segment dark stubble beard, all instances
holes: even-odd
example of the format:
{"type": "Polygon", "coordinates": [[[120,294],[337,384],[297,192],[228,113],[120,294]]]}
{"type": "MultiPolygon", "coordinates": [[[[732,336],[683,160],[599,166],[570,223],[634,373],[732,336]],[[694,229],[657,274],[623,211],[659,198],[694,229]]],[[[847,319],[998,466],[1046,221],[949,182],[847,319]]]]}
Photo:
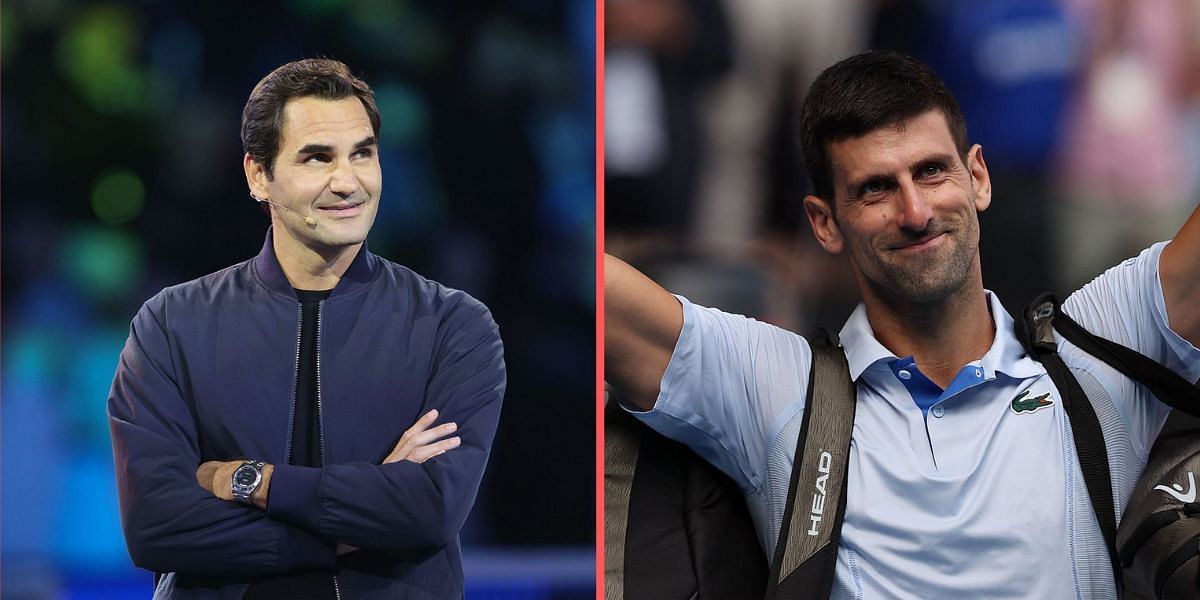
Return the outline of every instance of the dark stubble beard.
{"type": "Polygon", "coordinates": [[[884,248],[877,249],[877,264],[880,270],[881,281],[866,277],[876,296],[890,301],[914,304],[934,304],[952,297],[963,288],[970,277],[977,253],[979,240],[978,216],[974,211],[960,223],[933,222],[927,231],[945,232],[949,239],[943,240],[943,249],[921,261],[900,258],[884,248]]]}

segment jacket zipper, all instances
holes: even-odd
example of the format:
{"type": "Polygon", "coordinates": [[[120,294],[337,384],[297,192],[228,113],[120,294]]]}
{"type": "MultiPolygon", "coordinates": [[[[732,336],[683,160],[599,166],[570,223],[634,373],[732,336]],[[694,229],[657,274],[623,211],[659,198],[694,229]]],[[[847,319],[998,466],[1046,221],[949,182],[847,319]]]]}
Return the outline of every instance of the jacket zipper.
{"type": "MultiPolygon", "coordinates": [[[[318,448],[321,467],[325,466],[324,426],[323,419],[321,383],[321,324],[324,306],[324,300],[318,302],[315,337],[316,347],[315,358],[316,380],[316,416],[318,423],[318,448]]],[[[336,572],[333,576],[333,583],[336,600],[341,600],[339,580],[336,572]]]]}
{"type": "Polygon", "coordinates": [[[289,413],[288,432],[285,455],[285,459],[288,464],[292,464],[294,448],[293,449],[292,440],[294,435],[297,387],[300,375],[301,343],[303,319],[303,305],[298,303],[297,313],[296,342],[294,375],[292,379],[292,387],[290,396],[291,400],[291,404],[289,413]]]}
{"type": "Polygon", "coordinates": [[[321,325],[324,302],[323,300],[318,303],[315,337],[316,400],[316,417],[318,422],[319,458],[321,467],[325,467],[325,451],[322,403],[321,382],[321,325]]]}

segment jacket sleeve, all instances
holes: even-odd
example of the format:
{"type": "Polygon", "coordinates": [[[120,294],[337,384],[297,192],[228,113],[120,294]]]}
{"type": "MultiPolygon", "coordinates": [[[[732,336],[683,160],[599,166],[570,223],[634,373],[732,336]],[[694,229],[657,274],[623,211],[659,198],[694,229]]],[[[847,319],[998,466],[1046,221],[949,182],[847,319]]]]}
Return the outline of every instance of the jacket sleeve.
{"type": "Polygon", "coordinates": [[[403,555],[439,548],[455,540],[474,503],[498,421],[506,381],[501,338],[488,310],[472,299],[451,309],[440,324],[433,348],[434,364],[426,389],[426,409],[438,408],[441,422],[456,421],[462,445],[419,464],[407,460],[381,465],[362,463],[338,464],[317,468],[277,464],[271,481],[268,515],[314,532],[322,538],[335,539],[357,547],[403,555]]]}
{"type": "Polygon", "coordinates": [[[243,576],[271,574],[299,568],[332,566],[335,562],[333,545],[305,531],[271,519],[261,510],[216,498],[197,483],[195,472],[201,461],[196,422],[179,385],[178,360],[162,320],[165,294],[159,294],[144,305],[131,324],[131,333],[122,352],[108,401],[108,409],[123,530],[133,564],[151,571],[243,576]]]}

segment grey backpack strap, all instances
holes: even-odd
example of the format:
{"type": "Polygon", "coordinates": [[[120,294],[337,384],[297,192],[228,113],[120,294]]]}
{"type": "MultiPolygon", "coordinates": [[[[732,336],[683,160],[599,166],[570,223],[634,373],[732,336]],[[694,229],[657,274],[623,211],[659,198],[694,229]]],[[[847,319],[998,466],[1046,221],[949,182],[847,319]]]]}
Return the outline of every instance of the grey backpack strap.
{"type": "Polygon", "coordinates": [[[813,355],[806,406],[796,450],[785,512],[771,567],[767,598],[829,598],[832,588],[845,506],[846,477],[855,408],[856,388],[850,376],[846,357],[835,336],[823,330],[810,341],[813,355]]]}
{"type": "Polygon", "coordinates": [[[641,441],[641,433],[633,417],[620,408],[617,401],[613,399],[606,404],[604,413],[605,425],[604,435],[605,567],[605,598],[618,599],[625,597],[624,583],[625,545],[630,506],[630,498],[641,441]]]}

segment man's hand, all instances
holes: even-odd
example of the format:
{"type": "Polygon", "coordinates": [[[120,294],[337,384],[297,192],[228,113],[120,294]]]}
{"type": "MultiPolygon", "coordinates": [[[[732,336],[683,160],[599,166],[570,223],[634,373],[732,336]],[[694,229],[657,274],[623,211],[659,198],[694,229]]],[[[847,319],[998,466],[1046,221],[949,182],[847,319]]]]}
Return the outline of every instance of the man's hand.
{"type": "MultiPolygon", "coordinates": [[[[461,442],[459,436],[438,440],[456,431],[457,423],[451,422],[429,429],[438,416],[438,411],[433,408],[404,433],[382,464],[389,464],[404,460],[420,463],[459,446],[461,442]]],[[[357,547],[339,542],[335,550],[338,556],[356,551],[357,547]]]]}
{"type": "MultiPolygon", "coordinates": [[[[244,463],[245,458],[232,461],[209,461],[201,464],[198,468],[196,473],[198,484],[218,498],[229,501],[234,501],[232,493],[232,477],[237,468],[244,463]]],[[[270,481],[274,467],[270,464],[265,464],[262,469],[262,481],[250,498],[253,504],[259,508],[265,510],[269,493],[270,481]]]]}
{"type": "Polygon", "coordinates": [[[456,431],[457,425],[453,422],[445,423],[436,427],[430,428],[439,414],[437,410],[433,409],[418,419],[418,421],[403,434],[393,449],[384,460],[382,464],[389,464],[403,460],[407,460],[417,463],[422,463],[431,458],[459,446],[461,441],[458,436],[440,439],[456,431]]]}

